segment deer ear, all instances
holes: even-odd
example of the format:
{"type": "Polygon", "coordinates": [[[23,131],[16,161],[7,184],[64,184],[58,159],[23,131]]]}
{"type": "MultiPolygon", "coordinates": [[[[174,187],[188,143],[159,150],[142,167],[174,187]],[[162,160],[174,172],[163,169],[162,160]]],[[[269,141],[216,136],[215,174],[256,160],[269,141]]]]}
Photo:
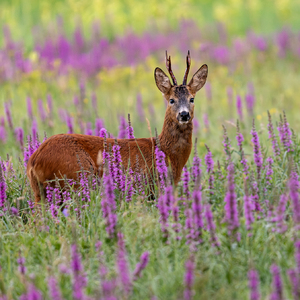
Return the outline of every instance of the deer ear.
{"type": "Polygon", "coordinates": [[[205,64],[203,64],[193,76],[189,83],[190,84],[188,84],[192,91],[194,93],[198,92],[204,85],[206,81],[208,73],[208,66],[205,64]]]}
{"type": "Polygon", "coordinates": [[[168,94],[172,86],[170,81],[168,77],[161,69],[157,67],[155,70],[154,75],[156,84],[159,90],[164,94],[168,94]]]}

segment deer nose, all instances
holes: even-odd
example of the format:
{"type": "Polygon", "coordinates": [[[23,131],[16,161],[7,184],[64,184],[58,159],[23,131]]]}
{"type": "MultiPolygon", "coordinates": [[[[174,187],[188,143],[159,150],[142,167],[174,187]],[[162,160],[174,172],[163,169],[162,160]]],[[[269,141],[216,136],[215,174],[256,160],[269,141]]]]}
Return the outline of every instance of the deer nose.
{"type": "Polygon", "coordinates": [[[180,112],[179,116],[180,116],[181,121],[188,121],[190,119],[190,115],[189,112],[185,111],[181,111],[183,112],[180,112]]]}

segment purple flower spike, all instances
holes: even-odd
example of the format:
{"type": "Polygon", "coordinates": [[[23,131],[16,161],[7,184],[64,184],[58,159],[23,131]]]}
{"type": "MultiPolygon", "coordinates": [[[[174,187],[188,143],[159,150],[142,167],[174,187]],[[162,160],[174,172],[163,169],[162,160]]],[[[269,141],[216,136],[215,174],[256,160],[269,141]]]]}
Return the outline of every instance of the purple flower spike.
{"type": "Polygon", "coordinates": [[[288,200],[288,196],[284,194],[280,197],[279,203],[276,209],[275,216],[273,219],[274,222],[276,222],[277,230],[277,232],[282,233],[286,232],[286,231],[288,228],[285,222],[286,214],[286,207],[288,200]]]}
{"type": "Polygon", "coordinates": [[[275,157],[280,156],[280,150],[276,136],[274,132],[274,128],[273,126],[270,112],[268,110],[268,124],[269,140],[270,138],[272,142],[272,146],[273,152],[275,157]]]}
{"type": "Polygon", "coordinates": [[[132,284],[128,267],[128,263],[127,260],[123,234],[119,232],[118,235],[118,246],[117,261],[117,265],[119,276],[123,289],[127,296],[130,292],[132,287],[132,284]]]}
{"type": "Polygon", "coordinates": [[[25,263],[25,258],[20,256],[19,257],[17,260],[19,273],[20,272],[23,276],[25,274],[27,269],[26,270],[25,263]]]}
{"type": "Polygon", "coordinates": [[[135,269],[133,273],[133,281],[137,280],[141,275],[142,271],[144,270],[147,265],[149,261],[149,252],[147,251],[141,255],[140,262],[137,264],[135,269]]]}
{"type": "Polygon", "coordinates": [[[38,101],[38,107],[39,113],[41,120],[44,123],[45,122],[47,117],[46,114],[46,113],[43,106],[43,102],[40,98],[38,101]]]}
{"type": "Polygon", "coordinates": [[[195,230],[194,235],[195,240],[200,243],[202,242],[201,238],[202,234],[203,224],[202,212],[201,197],[202,199],[201,191],[197,189],[195,189],[193,193],[193,197],[192,208],[194,216],[194,226],[195,230]]]}
{"type": "Polygon", "coordinates": [[[255,269],[251,269],[248,273],[249,284],[250,294],[250,300],[258,300],[260,299],[260,295],[258,287],[259,287],[259,281],[257,272],[255,269]]]}
{"type": "Polygon", "coordinates": [[[244,214],[246,222],[246,227],[248,231],[252,229],[251,225],[254,223],[255,219],[253,214],[254,206],[251,197],[249,197],[247,189],[247,187],[245,187],[244,205],[244,214]]]}
{"type": "Polygon", "coordinates": [[[237,112],[240,120],[243,120],[242,103],[242,99],[240,95],[237,95],[236,102],[237,112]]]}
{"type": "Polygon", "coordinates": [[[6,197],[7,199],[6,190],[6,183],[3,172],[1,160],[0,163],[0,208],[4,208],[6,204],[6,197]]]}
{"type": "Polygon", "coordinates": [[[183,191],[187,198],[188,200],[190,196],[189,186],[190,176],[190,174],[188,170],[187,166],[184,166],[183,171],[183,191]]]}
{"type": "Polygon", "coordinates": [[[54,277],[50,277],[48,280],[48,282],[49,294],[52,300],[61,300],[63,299],[56,280],[54,277]]]}
{"type": "Polygon", "coordinates": [[[74,299],[76,299],[80,300],[84,298],[84,292],[83,290],[87,283],[86,277],[82,275],[83,269],[81,262],[81,257],[77,251],[77,247],[74,243],[71,247],[71,256],[72,258],[71,263],[71,267],[73,275],[73,295],[74,299]]]}
{"type": "Polygon", "coordinates": [[[66,123],[68,127],[68,134],[70,134],[74,133],[73,126],[73,118],[68,114],[67,113],[66,119],[66,123]]]}
{"type": "Polygon", "coordinates": [[[252,137],[253,137],[251,141],[253,142],[253,151],[254,161],[256,165],[257,172],[257,176],[258,180],[260,179],[263,160],[261,151],[261,147],[259,142],[259,138],[255,128],[254,118],[253,120],[253,126],[251,131],[252,137]]]}
{"type": "Polygon", "coordinates": [[[119,139],[123,139],[126,138],[127,134],[127,126],[126,119],[121,114],[120,119],[119,132],[118,137],[119,139]]]}
{"type": "Polygon", "coordinates": [[[160,187],[163,190],[165,186],[165,184],[167,177],[168,171],[165,160],[165,153],[161,150],[159,148],[157,144],[155,148],[156,167],[158,172],[160,187]]]}
{"type": "Polygon", "coordinates": [[[240,224],[239,223],[238,213],[237,206],[237,201],[235,192],[234,177],[234,167],[233,163],[230,163],[228,167],[228,190],[227,192],[224,200],[225,204],[225,221],[227,224],[228,231],[228,235],[233,237],[237,240],[239,241],[239,235],[237,232],[238,229],[240,224]]]}
{"type": "Polygon", "coordinates": [[[197,138],[195,141],[194,154],[192,168],[192,179],[195,184],[199,181],[200,183],[201,171],[201,160],[198,155],[197,150],[197,138]]]}
{"type": "Polygon", "coordinates": [[[224,135],[223,136],[224,139],[223,140],[224,151],[226,155],[226,159],[228,162],[231,158],[231,153],[230,148],[231,146],[229,137],[228,137],[226,128],[223,124],[224,135]]]}
{"type": "Polygon", "coordinates": [[[213,162],[212,154],[209,148],[205,145],[207,149],[208,152],[205,157],[205,161],[207,168],[207,173],[209,173],[213,171],[214,165],[214,160],[213,162]]]}
{"type": "Polygon", "coordinates": [[[293,217],[294,223],[296,228],[299,228],[300,224],[300,202],[298,190],[298,183],[295,179],[291,178],[289,182],[290,193],[291,203],[292,203],[293,217]]]}
{"type": "Polygon", "coordinates": [[[11,130],[13,130],[13,125],[11,111],[10,102],[5,102],[4,105],[5,112],[7,120],[8,123],[11,130]]]}
{"type": "Polygon", "coordinates": [[[267,164],[266,171],[266,183],[269,187],[271,184],[271,183],[273,172],[273,168],[272,166],[274,161],[273,160],[271,157],[268,157],[266,160],[267,164]]]}
{"type": "Polygon", "coordinates": [[[288,276],[289,276],[292,287],[292,291],[294,299],[296,300],[300,299],[300,294],[299,277],[299,273],[298,273],[293,269],[291,269],[287,271],[288,276]]]}
{"type": "Polygon", "coordinates": [[[280,271],[277,265],[273,264],[271,267],[271,272],[273,277],[272,286],[272,293],[270,299],[271,300],[284,300],[283,296],[283,292],[282,281],[280,275],[280,271]]]}
{"type": "MultiPolygon", "coordinates": [[[[168,237],[168,229],[167,229],[169,225],[168,226],[169,208],[167,201],[167,197],[166,194],[161,194],[159,198],[158,197],[158,202],[157,206],[159,210],[160,214],[160,217],[161,229],[163,233],[164,237],[168,237]]],[[[169,188],[168,186],[167,189],[169,188]]]]}
{"type": "Polygon", "coordinates": [[[184,294],[184,298],[185,300],[189,300],[192,299],[193,293],[193,289],[192,291],[194,280],[194,270],[195,268],[193,256],[187,260],[186,265],[185,264],[186,270],[184,280],[185,287],[184,294]]]}
{"type": "Polygon", "coordinates": [[[212,247],[219,247],[220,245],[220,243],[217,237],[216,232],[216,226],[213,219],[213,216],[210,205],[208,203],[205,207],[205,213],[206,223],[206,227],[210,234],[210,240],[212,244],[212,247]]]}
{"type": "Polygon", "coordinates": [[[134,137],[134,132],[133,128],[131,124],[130,118],[130,114],[128,114],[128,128],[127,126],[128,139],[132,139],[136,137],[134,137]]]}

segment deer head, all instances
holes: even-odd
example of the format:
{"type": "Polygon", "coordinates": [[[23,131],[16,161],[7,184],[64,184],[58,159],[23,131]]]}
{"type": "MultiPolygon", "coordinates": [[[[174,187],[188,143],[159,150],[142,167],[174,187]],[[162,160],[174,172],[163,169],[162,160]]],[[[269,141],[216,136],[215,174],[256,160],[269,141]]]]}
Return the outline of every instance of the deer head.
{"type": "Polygon", "coordinates": [[[176,79],[172,71],[171,64],[171,59],[169,55],[169,58],[166,51],[166,65],[173,82],[173,86],[168,77],[158,66],[155,70],[154,75],[157,87],[162,93],[165,99],[168,103],[166,114],[172,118],[172,120],[182,126],[187,124],[193,120],[194,114],[194,99],[196,94],[205,84],[208,72],[208,68],[206,64],[202,65],[198,70],[193,76],[189,83],[187,85],[187,79],[191,62],[190,54],[189,50],[186,60],[187,66],[182,85],[177,85],[176,79]]]}

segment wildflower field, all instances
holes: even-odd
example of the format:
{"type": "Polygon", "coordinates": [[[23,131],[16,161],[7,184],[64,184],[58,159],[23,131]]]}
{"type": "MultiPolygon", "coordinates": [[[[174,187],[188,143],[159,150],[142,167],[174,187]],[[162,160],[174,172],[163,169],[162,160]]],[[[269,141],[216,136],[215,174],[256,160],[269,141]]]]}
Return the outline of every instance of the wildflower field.
{"type": "Polygon", "coordinates": [[[130,1],[45,1],[4,0],[0,5],[0,166],[0,299],[273,299],[300,299],[300,140],[299,98],[300,92],[300,6],[298,1],[205,1],[201,4],[193,0],[160,2],[130,1]],[[165,70],[165,50],[172,56],[172,68],[179,82],[184,73],[186,53],[190,49],[192,62],[189,79],[203,63],[208,65],[208,80],[195,99],[193,150],[178,185],[174,186],[162,152],[156,148],[157,181],[154,187],[154,199],[148,196],[149,185],[142,174],[122,165],[118,146],[106,146],[104,178],[97,178],[84,169],[78,175],[79,190],[74,188],[75,182],[67,181],[69,188],[61,191],[59,186],[49,187],[42,205],[36,207],[26,171],[28,159],[44,140],[57,133],[79,133],[103,137],[126,138],[155,137],[161,130],[167,105],[155,84],[153,73],[156,66],[165,70]]]}

